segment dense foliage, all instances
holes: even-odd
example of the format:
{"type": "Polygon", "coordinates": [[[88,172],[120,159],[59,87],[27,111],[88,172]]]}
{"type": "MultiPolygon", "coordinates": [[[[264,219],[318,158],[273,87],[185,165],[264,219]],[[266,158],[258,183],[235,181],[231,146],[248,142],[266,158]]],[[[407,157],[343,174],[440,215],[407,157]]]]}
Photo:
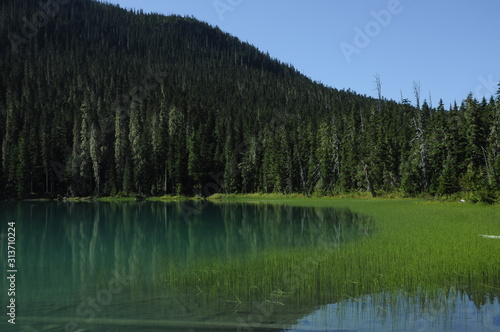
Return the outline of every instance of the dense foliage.
{"type": "Polygon", "coordinates": [[[365,190],[373,193],[398,191],[409,195],[428,194],[448,195],[463,191],[480,200],[493,200],[500,187],[500,98],[478,101],[471,96],[447,110],[441,102],[436,108],[426,101],[419,105],[371,98],[348,91],[340,91],[312,81],[290,66],[273,59],[252,46],[195,19],[125,11],[115,6],[87,0],[51,0],[45,9],[35,0],[1,0],[0,7],[0,142],[1,149],[0,194],[5,197],[115,195],[120,193],[151,195],[268,192],[333,194],[365,190]]]}

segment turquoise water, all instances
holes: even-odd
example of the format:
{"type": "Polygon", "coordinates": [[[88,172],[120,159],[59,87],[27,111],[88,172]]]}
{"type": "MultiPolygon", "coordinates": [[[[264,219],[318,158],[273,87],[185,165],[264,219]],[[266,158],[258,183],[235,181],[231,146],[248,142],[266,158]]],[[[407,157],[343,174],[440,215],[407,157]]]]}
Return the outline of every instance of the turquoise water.
{"type": "MultiPolygon", "coordinates": [[[[339,227],[343,224],[348,225],[354,214],[344,211],[264,205],[145,202],[105,203],[83,202],[78,203],[56,202],[3,202],[1,206],[2,234],[7,234],[7,222],[16,221],[16,311],[17,327],[24,326],[29,330],[59,329],[73,331],[109,330],[141,330],[146,324],[166,328],[197,327],[202,331],[214,320],[231,330],[239,325],[232,315],[191,300],[165,287],[167,267],[189,274],[201,263],[208,261],[221,263],[258,256],[269,250],[317,246],[326,243],[338,245],[357,236],[355,227],[339,227]]],[[[3,235],[1,247],[2,258],[6,257],[6,239],[3,235]]],[[[8,296],[2,296],[2,305],[7,305],[8,296]]],[[[2,272],[5,283],[7,267],[2,272]]]]}
{"type": "MultiPolygon", "coordinates": [[[[8,289],[7,242],[8,222],[16,222],[16,326],[9,324],[6,313],[0,324],[0,331],[219,331],[494,331],[500,329],[500,307],[497,299],[474,300],[463,294],[450,292],[424,300],[400,294],[376,294],[335,303],[305,302],[309,304],[280,306],[262,298],[254,302],[248,312],[235,310],[239,307],[221,295],[207,301],[196,295],[188,296],[178,289],[195,289],[197,285],[183,285],[179,288],[170,288],[167,282],[170,269],[185,275],[194,274],[198,266],[209,262],[223,265],[235,261],[243,263],[276,250],[294,250],[301,248],[341,247],[345,243],[371,236],[376,230],[376,222],[369,217],[356,214],[347,209],[290,207],[282,205],[191,202],[170,203],[142,201],[117,203],[75,202],[0,202],[2,275],[2,290],[8,289]]],[[[1,297],[4,311],[11,297],[4,290],[1,297]]]]}

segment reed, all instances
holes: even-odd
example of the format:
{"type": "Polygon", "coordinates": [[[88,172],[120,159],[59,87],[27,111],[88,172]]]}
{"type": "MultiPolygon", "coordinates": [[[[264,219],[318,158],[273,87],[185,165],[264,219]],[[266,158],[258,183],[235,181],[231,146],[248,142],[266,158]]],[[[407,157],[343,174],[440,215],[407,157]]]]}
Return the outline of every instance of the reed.
{"type": "Polygon", "coordinates": [[[481,237],[480,234],[500,235],[500,209],[495,206],[486,206],[455,203],[441,203],[418,200],[392,200],[312,199],[306,200],[282,199],[271,202],[296,206],[347,208],[359,214],[372,216],[376,222],[372,235],[355,241],[335,245],[329,244],[298,248],[269,250],[255,255],[223,262],[206,260],[188,269],[180,270],[171,265],[166,268],[164,286],[226,310],[245,311],[256,301],[271,303],[278,309],[284,306],[320,305],[359,297],[367,294],[396,293],[404,292],[412,296],[437,293],[451,289],[470,294],[480,302],[500,295],[500,240],[481,237]]]}

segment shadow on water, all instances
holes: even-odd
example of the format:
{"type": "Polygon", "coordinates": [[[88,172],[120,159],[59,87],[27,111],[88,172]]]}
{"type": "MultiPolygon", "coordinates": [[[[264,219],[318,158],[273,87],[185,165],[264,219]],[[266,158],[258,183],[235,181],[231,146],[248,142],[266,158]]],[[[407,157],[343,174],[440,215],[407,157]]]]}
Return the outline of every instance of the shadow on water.
{"type": "MultiPolygon", "coordinates": [[[[120,326],[119,331],[132,324],[138,330],[147,327],[213,329],[232,329],[247,326],[247,312],[242,309],[243,315],[234,315],[238,300],[233,285],[222,295],[218,295],[222,286],[210,292],[206,287],[216,284],[227,266],[244,266],[251,261],[253,265],[249,269],[259,278],[258,264],[263,264],[261,257],[292,251],[309,250],[330,250],[350,241],[369,236],[373,229],[372,218],[357,215],[346,209],[318,208],[303,208],[277,205],[255,204],[204,204],[196,202],[180,203],[141,202],[107,203],[28,202],[3,202],[0,211],[1,221],[16,221],[17,270],[17,323],[28,324],[28,330],[44,327],[63,328],[68,331],[94,330],[95,326],[120,326]],[[187,219],[182,216],[187,203],[196,212],[187,219]],[[200,269],[212,269],[206,276],[200,275],[200,269]]],[[[269,316],[265,321],[252,318],[252,330],[268,329],[269,316]]],[[[310,307],[291,314],[295,319],[314,309],[310,307]]],[[[6,257],[6,239],[1,237],[1,256],[6,257]]],[[[275,322],[274,328],[282,329],[292,325],[285,322],[275,322]]],[[[6,232],[6,222],[2,227],[2,233],[6,232]]],[[[237,284],[241,276],[233,276],[237,284]]],[[[6,269],[1,273],[6,281],[6,269]]],[[[2,305],[7,303],[2,296],[2,305]]]]}

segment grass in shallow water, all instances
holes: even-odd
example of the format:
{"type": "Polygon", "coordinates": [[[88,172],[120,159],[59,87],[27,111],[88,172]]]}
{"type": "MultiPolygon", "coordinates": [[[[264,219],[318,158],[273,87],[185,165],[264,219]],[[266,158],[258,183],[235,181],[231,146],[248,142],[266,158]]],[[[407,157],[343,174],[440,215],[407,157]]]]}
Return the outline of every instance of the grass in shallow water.
{"type": "Polygon", "coordinates": [[[270,200],[246,199],[254,203],[268,203],[320,208],[325,207],[349,208],[354,212],[374,217],[376,230],[370,236],[337,245],[327,244],[295,249],[281,249],[267,251],[254,256],[222,263],[212,262],[203,263],[186,271],[177,271],[174,267],[166,268],[166,281],[169,286],[209,303],[244,310],[245,306],[257,301],[272,303],[277,306],[286,305],[323,304],[370,294],[386,292],[406,292],[413,295],[436,292],[448,289],[456,289],[477,299],[478,304],[500,294],[500,240],[483,238],[480,234],[500,235],[500,207],[452,203],[427,202],[420,200],[409,200],[291,199],[276,199],[270,200]]]}

